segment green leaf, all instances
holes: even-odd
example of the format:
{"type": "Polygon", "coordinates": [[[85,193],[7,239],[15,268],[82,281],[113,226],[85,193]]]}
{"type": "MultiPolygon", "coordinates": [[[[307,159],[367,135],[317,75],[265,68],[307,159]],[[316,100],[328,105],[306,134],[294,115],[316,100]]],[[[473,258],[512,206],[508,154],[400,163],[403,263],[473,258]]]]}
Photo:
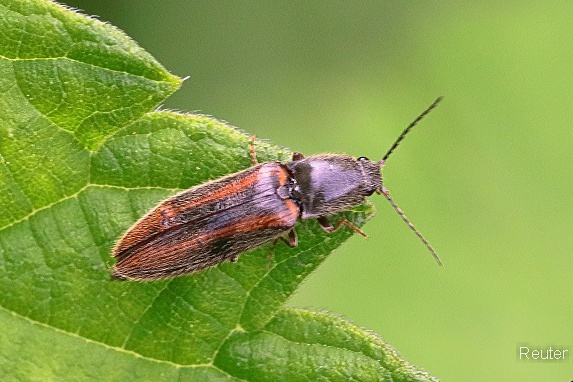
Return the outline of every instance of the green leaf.
{"type": "MultiPolygon", "coordinates": [[[[328,235],[313,220],[296,225],[300,245],[293,249],[281,244],[264,246],[241,256],[238,264],[227,263],[187,277],[151,283],[110,281],[110,249],[119,235],[156,203],[179,190],[250,167],[249,136],[210,117],[153,110],[182,83],[121,32],[111,26],[73,12],[49,1],[0,1],[0,203],[4,212],[0,217],[0,368],[0,380],[80,380],[297,381],[301,380],[414,381],[436,380],[408,364],[380,339],[331,314],[280,309],[302,280],[353,232],[345,228],[328,235]]],[[[257,141],[257,154],[260,161],[289,161],[290,151],[257,141]]],[[[366,204],[341,215],[361,227],[374,213],[372,205],[366,204]]]]}

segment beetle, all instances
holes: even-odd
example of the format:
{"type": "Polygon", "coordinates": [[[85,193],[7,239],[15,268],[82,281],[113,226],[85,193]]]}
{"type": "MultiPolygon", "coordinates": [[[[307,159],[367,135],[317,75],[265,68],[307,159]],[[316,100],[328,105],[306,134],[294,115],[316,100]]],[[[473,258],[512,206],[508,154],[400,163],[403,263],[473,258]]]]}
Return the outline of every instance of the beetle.
{"type": "Polygon", "coordinates": [[[334,227],[329,221],[330,216],[363,203],[366,197],[376,193],[384,195],[403,219],[423,242],[441,266],[441,261],[432,247],[391,198],[387,189],[383,186],[381,170],[389,156],[413,127],[440,102],[441,96],[405,129],[380,161],[372,161],[365,157],[354,158],[348,155],[334,154],[324,154],[305,157],[299,153],[294,153],[290,163],[275,162],[257,163],[252,136],[251,155],[254,167],[185,190],[161,202],[132,226],[117,242],[112,251],[112,256],[118,259],[112,270],[112,279],[151,280],[169,278],[199,271],[226,261],[236,261],[240,254],[277,239],[282,239],[293,248],[298,244],[294,226],[298,220],[316,219],[327,232],[332,232],[344,225],[365,236],[363,232],[346,219],[340,219],[334,227]]]}

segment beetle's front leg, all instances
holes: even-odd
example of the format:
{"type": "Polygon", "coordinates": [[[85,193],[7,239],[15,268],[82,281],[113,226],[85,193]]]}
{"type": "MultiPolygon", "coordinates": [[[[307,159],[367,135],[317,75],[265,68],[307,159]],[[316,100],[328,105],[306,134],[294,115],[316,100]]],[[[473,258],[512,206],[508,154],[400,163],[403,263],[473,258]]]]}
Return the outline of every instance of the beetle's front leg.
{"type": "Polygon", "coordinates": [[[344,218],[338,221],[335,227],[331,225],[326,217],[322,216],[322,217],[317,218],[318,222],[325,231],[330,233],[335,231],[339,229],[340,227],[344,225],[350,228],[355,232],[367,238],[368,236],[358,227],[348,220],[344,218]]]}

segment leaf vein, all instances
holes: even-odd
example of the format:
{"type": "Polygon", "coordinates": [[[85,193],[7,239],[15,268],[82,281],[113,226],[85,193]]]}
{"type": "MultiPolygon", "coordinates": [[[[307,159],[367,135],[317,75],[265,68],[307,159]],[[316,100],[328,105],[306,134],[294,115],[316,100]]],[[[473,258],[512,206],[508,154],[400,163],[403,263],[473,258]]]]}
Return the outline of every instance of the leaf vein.
{"type": "Polygon", "coordinates": [[[183,365],[168,361],[146,357],[136,352],[97,341],[87,338],[75,333],[35,320],[31,318],[8,309],[0,305],[0,309],[33,325],[48,329],[54,332],[58,333],[82,340],[87,343],[98,345],[111,350],[128,354],[137,358],[144,359],[152,362],[170,365],[176,368],[189,368],[208,367],[219,368],[209,363],[205,364],[183,365]]]}

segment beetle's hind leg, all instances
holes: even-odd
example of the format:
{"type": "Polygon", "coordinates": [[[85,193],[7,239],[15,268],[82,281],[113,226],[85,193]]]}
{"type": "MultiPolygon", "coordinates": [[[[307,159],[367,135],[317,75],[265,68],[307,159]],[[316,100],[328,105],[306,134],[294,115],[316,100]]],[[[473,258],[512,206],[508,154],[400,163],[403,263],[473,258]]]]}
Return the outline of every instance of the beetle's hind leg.
{"type": "Polygon", "coordinates": [[[296,232],[293,227],[293,229],[291,229],[287,232],[287,236],[281,236],[280,239],[286,243],[290,247],[296,247],[298,244],[298,240],[296,232]]]}
{"type": "Polygon", "coordinates": [[[288,230],[286,237],[285,236],[281,236],[274,240],[273,244],[269,253],[267,257],[268,261],[267,262],[267,267],[266,265],[267,271],[270,267],[270,264],[272,260],[274,252],[274,249],[278,241],[280,240],[284,242],[290,247],[296,247],[298,244],[298,239],[296,233],[296,232],[293,227],[293,229],[288,230]]]}
{"type": "Polygon", "coordinates": [[[368,236],[358,227],[348,220],[344,218],[337,222],[336,226],[332,226],[325,216],[317,218],[320,225],[325,231],[330,233],[334,232],[344,225],[350,228],[355,232],[367,238],[368,236]]]}

